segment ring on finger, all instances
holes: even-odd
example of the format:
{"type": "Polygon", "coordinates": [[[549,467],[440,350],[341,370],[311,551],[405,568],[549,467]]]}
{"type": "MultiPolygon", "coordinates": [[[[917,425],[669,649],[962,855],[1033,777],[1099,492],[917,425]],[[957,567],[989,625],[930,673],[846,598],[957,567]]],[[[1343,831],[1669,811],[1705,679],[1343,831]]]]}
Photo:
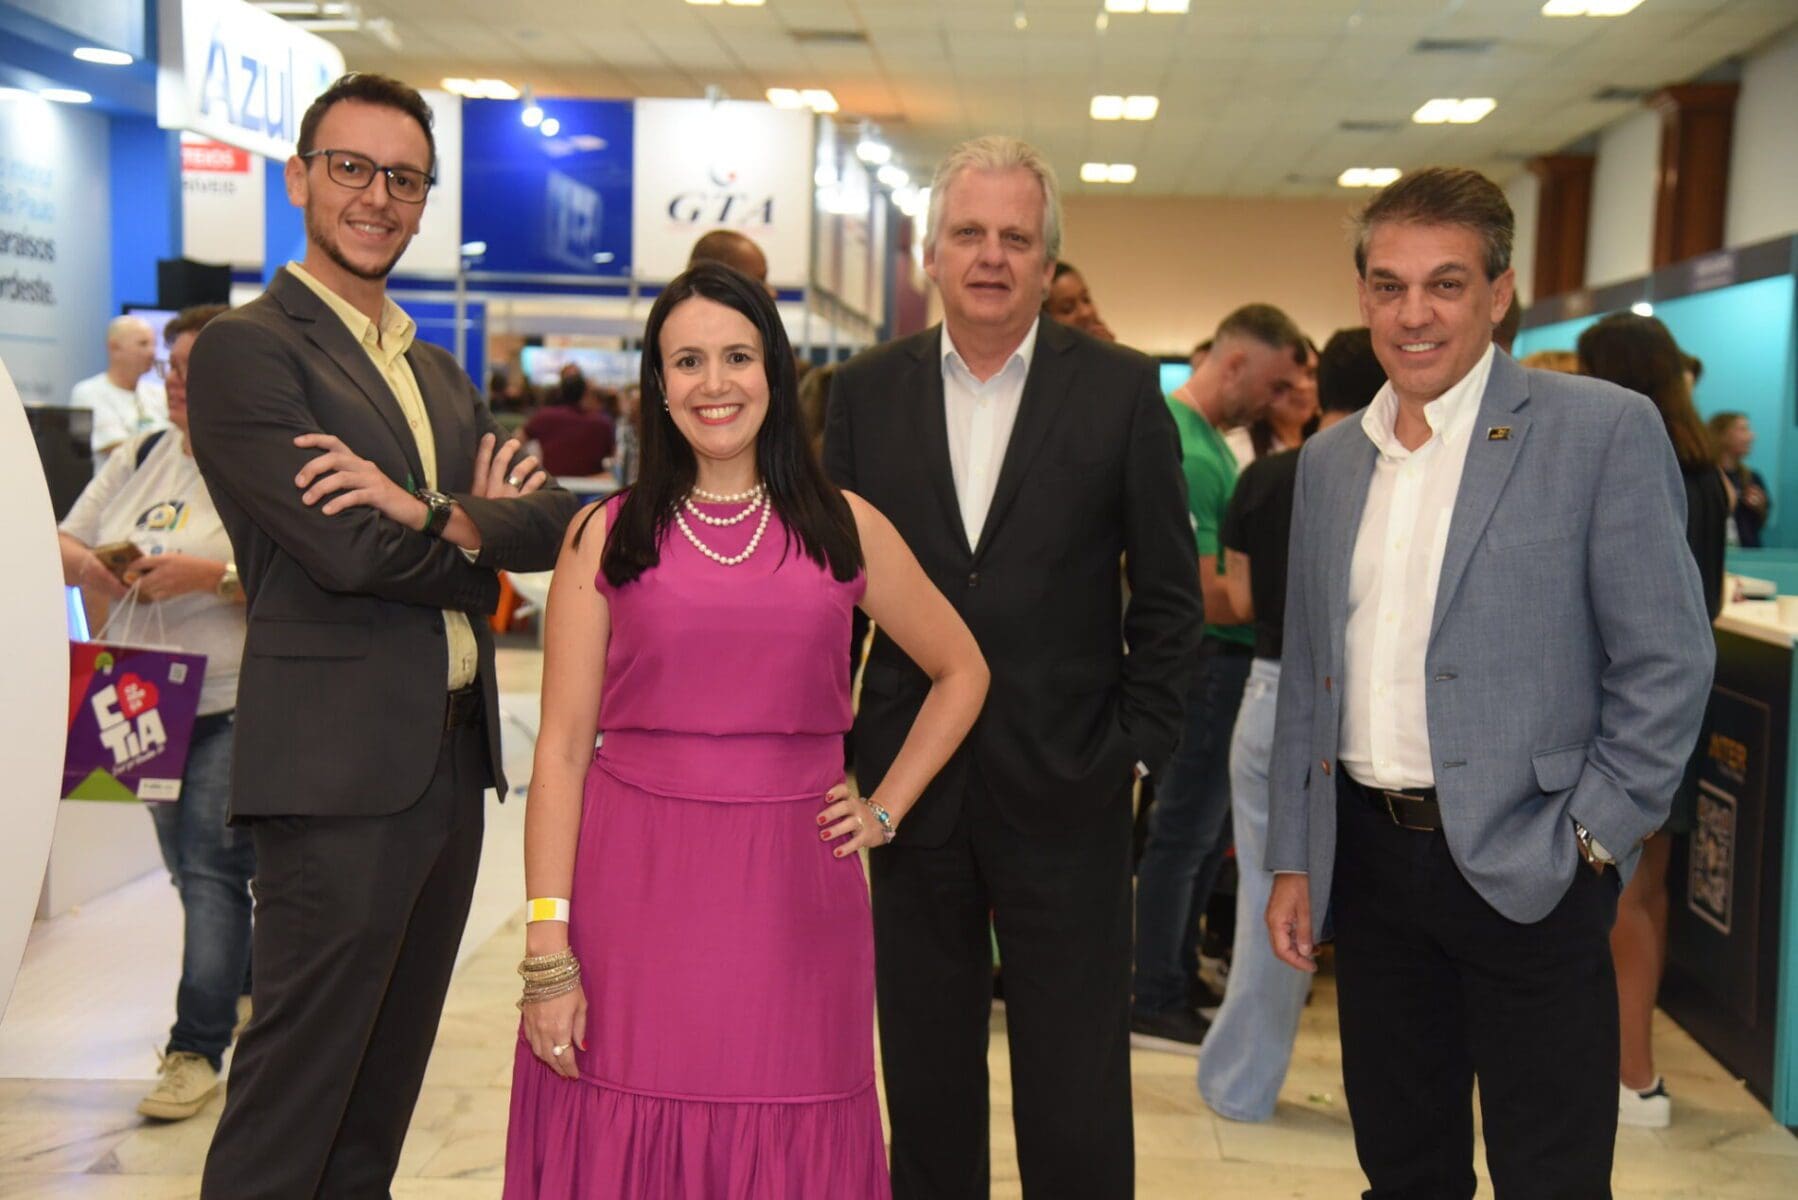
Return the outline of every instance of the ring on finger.
{"type": "Polygon", "coordinates": [[[560,1058],[569,1048],[569,1044],[553,1045],[551,1050],[552,1056],[560,1058]]]}
{"type": "Polygon", "coordinates": [[[517,489],[520,485],[520,481],[516,474],[508,474],[505,481],[507,486],[517,489]]]}

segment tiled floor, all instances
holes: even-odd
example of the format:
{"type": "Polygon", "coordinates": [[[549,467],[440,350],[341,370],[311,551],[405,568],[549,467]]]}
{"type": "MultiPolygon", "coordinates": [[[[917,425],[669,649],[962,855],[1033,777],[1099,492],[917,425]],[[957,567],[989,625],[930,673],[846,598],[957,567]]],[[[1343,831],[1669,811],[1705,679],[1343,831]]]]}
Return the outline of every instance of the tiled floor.
{"type": "MultiPolygon", "coordinates": [[[[1306,1012],[1293,1066],[1274,1120],[1258,1126],[1230,1122],[1212,1115],[1195,1093],[1192,1058],[1151,1053],[1134,1054],[1139,1196],[1185,1200],[1342,1200],[1362,1188],[1343,1104],[1332,995],[1327,977],[1306,1012]]],[[[145,1086],[141,1079],[81,1079],[79,1048],[56,1079],[0,1078],[0,1197],[9,1200],[186,1200],[197,1193],[197,1173],[218,1112],[217,1101],[192,1121],[173,1125],[148,1124],[132,1111],[145,1086]]],[[[514,970],[523,934],[514,914],[486,939],[472,938],[455,981],[393,1194],[396,1200],[496,1200],[499,1194],[518,986],[514,970]]],[[[1798,1195],[1798,1139],[1773,1124],[1766,1110],[1677,1027],[1662,1020],[1656,1042],[1676,1105],[1676,1124],[1665,1132],[1623,1130],[1617,1145],[1616,1191],[1620,1200],[1773,1200],[1798,1195]]],[[[1020,1197],[1010,1120],[1010,1083],[1001,1012],[997,1012],[991,1052],[995,1197],[1020,1197]]],[[[168,888],[145,888],[130,907],[166,923],[178,917],[168,888]]],[[[508,691],[523,692],[535,685],[535,656],[520,655],[502,672],[508,691]]],[[[507,813],[490,828],[495,852],[517,858],[519,829],[507,813]]],[[[0,1033],[0,1051],[19,1022],[48,1020],[17,998],[0,1033]]],[[[107,985],[124,996],[158,994],[170,985],[158,976],[150,993],[113,974],[107,985]]],[[[153,1033],[168,1015],[140,1011],[135,1022],[153,1033]]],[[[54,994],[22,979],[19,997],[54,994]]],[[[101,1032],[108,1056],[119,1053],[111,1034],[101,1032]]],[[[44,929],[42,939],[66,938],[66,930],[44,929]]]]}

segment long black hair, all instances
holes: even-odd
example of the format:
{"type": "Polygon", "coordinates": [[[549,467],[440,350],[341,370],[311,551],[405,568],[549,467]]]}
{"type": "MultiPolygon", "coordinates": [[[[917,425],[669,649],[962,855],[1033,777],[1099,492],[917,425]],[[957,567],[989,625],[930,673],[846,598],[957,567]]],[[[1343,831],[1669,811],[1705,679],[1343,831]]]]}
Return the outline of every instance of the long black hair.
{"type": "Polygon", "coordinates": [[[674,279],[655,301],[646,324],[642,348],[639,475],[617,512],[602,558],[602,571],[613,587],[622,587],[659,563],[662,540],[669,533],[677,507],[694,487],[698,468],[694,452],[665,406],[660,341],[662,328],[674,308],[688,299],[703,298],[739,312],[755,327],[760,338],[769,393],[767,411],[756,439],[757,468],[771,505],[803,553],[842,582],[853,579],[864,563],[853,512],[809,449],[799,407],[795,362],[786,332],[771,297],[760,283],[719,262],[700,262],[674,279]]]}

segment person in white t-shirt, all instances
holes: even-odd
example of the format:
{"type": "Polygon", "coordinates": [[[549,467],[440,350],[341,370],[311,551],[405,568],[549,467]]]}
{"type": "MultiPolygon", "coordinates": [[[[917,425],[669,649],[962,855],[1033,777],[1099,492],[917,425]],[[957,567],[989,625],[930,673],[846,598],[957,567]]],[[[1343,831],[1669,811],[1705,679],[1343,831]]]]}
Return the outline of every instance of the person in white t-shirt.
{"type": "Polygon", "coordinates": [[[64,581],[129,607],[118,620],[184,652],[204,654],[206,663],[198,712],[178,802],[148,804],[164,861],[181,896],[185,921],[185,945],[176,1016],[156,1085],[137,1108],[145,1116],[173,1121],[195,1115],[218,1089],[221,1058],[234,1036],[240,995],[246,992],[251,932],[250,880],[255,868],[251,836],[227,826],[236,693],[246,627],[244,602],[228,538],[187,443],[186,362],[199,328],[227,308],[209,306],[185,311],[169,323],[168,415],[173,428],[142,432],[122,442],[77,500],[60,527],[64,581]],[[91,548],[129,541],[143,553],[116,578],[91,548]]]}
{"type": "Polygon", "coordinates": [[[97,473],[114,448],[140,434],[170,425],[165,389],[149,374],[155,362],[154,336],[148,324],[134,316],[114,317],[107,327],[108,366],[105,371],[77,383],[71,391],[71,406],[93,410],[91,444],[97,473]]]}

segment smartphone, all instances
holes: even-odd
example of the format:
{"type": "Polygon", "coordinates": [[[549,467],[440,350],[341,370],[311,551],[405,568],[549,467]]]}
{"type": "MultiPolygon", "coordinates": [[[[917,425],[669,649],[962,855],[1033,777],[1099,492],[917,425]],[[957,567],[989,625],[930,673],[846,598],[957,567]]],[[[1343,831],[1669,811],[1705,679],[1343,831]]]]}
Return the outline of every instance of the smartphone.
{"type": "Polygon", "coordinates": [[[109,572],[123,581],[124,573],[128,565],[137,559],[143,557],[143,552],[136,544],[128,541],[123,541],[95,547],[94,554],[109,572]]]}

